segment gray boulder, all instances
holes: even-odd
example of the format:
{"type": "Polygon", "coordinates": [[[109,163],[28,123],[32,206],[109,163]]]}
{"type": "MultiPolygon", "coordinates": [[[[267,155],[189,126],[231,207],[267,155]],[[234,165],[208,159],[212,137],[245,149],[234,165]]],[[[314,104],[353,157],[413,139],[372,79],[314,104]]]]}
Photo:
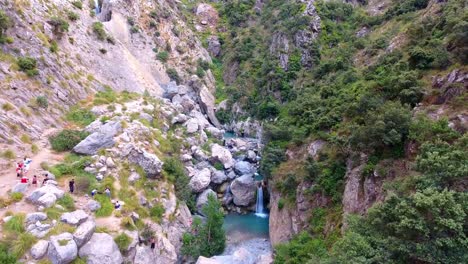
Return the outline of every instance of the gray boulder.
{"type": "Polygon", "coordinates": [[[30,253],[32,258],[36,260],[43,258],[47,252],[48,246],[49,246],[49,242],[45,240],[40,240],[31,248],[30,253]]]}
{"type": "Polygon", "coordinates": [[[252,174],[254,173],[254,169],[250,163],[245,161],[240,161],[235,164],[234,169],[239,175],[252,174]]]}
{"type": "Polygon", "coordinates": [[[249,160],[251,162],[256,162],[257,158],[257,156],[255,152],[251,150],[250,149],[247,153],[247,157],[246,155],[247,160],[249,160]]]}
{"type": "Polygon", "coordinates": [[[224,171],[214,170],[212,173],[211,178],[211,182],[215,183],[216,184],[220,184],[226,181],[228,178],[224,171]]]}
{"type": "Polygon", "coordinates": [[[214,195],[212,196],[217,197],[215,192],[214,191],[210,189],[207,189],[201,193],[198,197],[196,203],[197,209],[200,214],[202,214],[202,209],[204,205],[208,202],[208,196],[210,195],[214,195]]]}
{"type": "Polygon", "coordinates": [[[154,254],[150,247],[146,246],[137,246],[136,249],[136,251],[133,263],[135,264],[139,264],[156,263],[154,254]]]}
{"type": "Polygon", "coordinates": [[[172,99],[177,93],[178,95],[178,89],[177,85],[175,81],[171,81],[165,86],[165,90],[164,97],[170,99],[172,99]]]}
{"type": "Polygon", "coordinates": [[[150,178],[157,178],[161,176],[161,172],[163,164],[163,162],[154,154],[149,153],[143,150],[135,148],[134,148],[129,152],[128,157],[128,161],[132,163],[140,166],[145,172],[147,177],[150,178]]]}
{"type": "Polygon", "coordinates": [[[21,193],[25,193],[27,190],[29,186],[29,184],[27,183],[18,183],[12,188],[11,192],[13,193],[17,192],[21,193]]]}
{"type": "Polygon", "coordinates": [[[229,150],[223,147],[218,144],[213,144],[211,147],[211,155],[212,159],[214,162],[218,161],[222,163],[225,169],[229,169],[230,168],[234,165],[234,161],[232,157],[232,155],[229,151],[229,150]]]}
{"type": "Polygon", "coordinates": [[[238,206],[248,206],[254,202],[255,200],[256,189],[256,185],[254,181],[253,175],[244,175],[235,179],[231,184],[231,191],[233,195],[234,199],[234,203],[238,206]]]}
{"type": "Polygon", "coordinates": [[[199,124],[197,119],[195,118],[190,118],[185,124],[185,125],[187,129],[187,133],[192,134],[198,131],[199,127],[199,124]]]}
{"type": "Polygon", "coordinates": [[[64,195],[64,191],[60,190],[60,189],[53,185],[45,185],[33,191],[26,199],[32,203],[35,204],[41,205],[46,207],[50,207],[50,203],[52,199],[54,203],[57,199],[61,199],[64,195]],[[46,196],[42,199],[40,199],[44,196],[46,196]]]}
{"type": "Polygon", "coordinates": [[[205,168],[194,175],[191,179],[189,183],[190,186],[193,191],[197,193],[201,192],[209,186],[211,179],[211,171],[207,168],[205,168]]]}
{"type": "Polygon", "coordinates": [[[73,235],[74,240],[76,243],[78,247],[80,247],[90,240],[96,228],[96,223],[92,220],[88,220],[80,225],[76,230],[73,235]]]}
{"type": "Polygon", "coordinates": [[[45,213],[39,212],[36,212],[32,213],[28,213],[26,216],[26,222],[29,223],[36,223],[38,221],[43,221],[47,219],[47,215],[45,213]]]}
{"type": "Polygon", "coordinates": [[[76,244],[71,233],[63,233],[56,236],[51,236],[49,245],[48,250],[48,257],[50,261],[54,264],[67,264],[73,261],[77,257],[78,249],[76,244]]]}
{"type": "Polygon", "coordinates": [[[220,55],[221,51],[221,44],[218,37],[214,35],[207,37],[208,47],[208,49],[207,49],[211,56],[216,57],[220,55]]]}
{"type": "Polygon", "coordinates": [[[93,212],[96,211],[101,208],[101,206],[99,202],[95,200],[89,200],[87,204],[87,208],[91,211],[93,212]]]}
{"type": "Polygon", "coordinates": [[[84,244],[79,251],[80,258],[87,258],[87,264],[104,264],[102,263],[111,264],[120,264],[124,261],[118,247],[113,238],[109,235],[105,233],[94,233],[91,238],[88,242],[84,244]]]}
{"type": "Polygon", "coordinates": [[[89,216],[87,215],[85,211],[81,210],[77,210],[73,212],[69,212],[65,213],[62,215],[60,220],[65,223],[72,225],[78,225],[84,222],[88,219],[89,216]]]}
{"type": "Polygon", "coordinates": [[[98,130],[87,137],[77,145],[73,149],[73,151],[79,154],[90,155],[95,155],[99,149],[112,147],[115,144],[114,137],[121,129],[121,121],[111,121],[101,126],[98,130]]]}

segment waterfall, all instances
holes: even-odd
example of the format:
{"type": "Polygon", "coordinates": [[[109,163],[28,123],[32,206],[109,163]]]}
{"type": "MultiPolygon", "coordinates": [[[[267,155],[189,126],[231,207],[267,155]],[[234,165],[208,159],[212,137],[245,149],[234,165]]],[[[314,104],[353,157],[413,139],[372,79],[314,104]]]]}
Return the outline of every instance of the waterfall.
{"type": "Polygon", "coordinates": [[[254,214],[258,216],[264,218],[268,216],[268,214],[264,212],[264,208],[263,189],[261,185],[259,188],[258,186],[257,193],[256,210],[256,214],[254,214]]]}
{"type": "Polygon", "coordinates": [[[99,0],[94,0],[95,4],[95,13],[98,14],[100,13],[99,0]]]}

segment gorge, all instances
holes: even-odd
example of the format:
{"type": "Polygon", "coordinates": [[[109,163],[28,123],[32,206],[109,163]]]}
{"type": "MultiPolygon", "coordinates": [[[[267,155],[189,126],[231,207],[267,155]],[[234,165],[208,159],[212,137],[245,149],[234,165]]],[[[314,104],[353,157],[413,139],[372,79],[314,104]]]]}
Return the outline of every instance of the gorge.
{"type": "Polygon", "coordinates": [[[0,264],[158,263],[239,264],[326,263],[464,263],[468,257],[467,245],[468,195],[467,97],[468,83],[468,9],[464,0],[31,0],[0,0],[0,264]]]}

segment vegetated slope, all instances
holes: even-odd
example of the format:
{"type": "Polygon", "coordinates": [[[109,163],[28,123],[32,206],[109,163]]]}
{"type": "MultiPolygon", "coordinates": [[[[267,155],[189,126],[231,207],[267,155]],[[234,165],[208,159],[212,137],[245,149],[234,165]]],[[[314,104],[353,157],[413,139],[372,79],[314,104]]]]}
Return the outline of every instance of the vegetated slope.
{"type": "Polygon", "coordinates": [[[220,15],[217,36],[222,44],[222,50],[215,63],[225,75],[216,75],[218,83],[217,100],[227,99],[227,108],[216,113],[225,122],[252,116],[264,120],[264,138],[266,142],[261,168],[268,180],[272,192],[270,226],[272,244],[284,243],[295,237],[291,242],[277,247],[276,263],[300,263],[307,259],[344,263],[461,262],[467,258],[466,237],[467,208],[466,204],[467,156],[466,90],[467,68],[467,14],[466,1],[459,0],[437,1],[422,0],[376,1],[347,3],[343,1],[222,1],[216,5],[220,15]]]}

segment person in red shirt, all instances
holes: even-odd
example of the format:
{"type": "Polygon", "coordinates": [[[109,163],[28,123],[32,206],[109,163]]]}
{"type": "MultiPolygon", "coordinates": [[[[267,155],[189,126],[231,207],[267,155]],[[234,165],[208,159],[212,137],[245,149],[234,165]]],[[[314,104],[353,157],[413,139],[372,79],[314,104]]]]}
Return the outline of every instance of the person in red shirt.
{"type": "Polygon", "coordinates": [[[21,183],[28,183],[28,178],[24,176],[21,178],[21,183]]]}

